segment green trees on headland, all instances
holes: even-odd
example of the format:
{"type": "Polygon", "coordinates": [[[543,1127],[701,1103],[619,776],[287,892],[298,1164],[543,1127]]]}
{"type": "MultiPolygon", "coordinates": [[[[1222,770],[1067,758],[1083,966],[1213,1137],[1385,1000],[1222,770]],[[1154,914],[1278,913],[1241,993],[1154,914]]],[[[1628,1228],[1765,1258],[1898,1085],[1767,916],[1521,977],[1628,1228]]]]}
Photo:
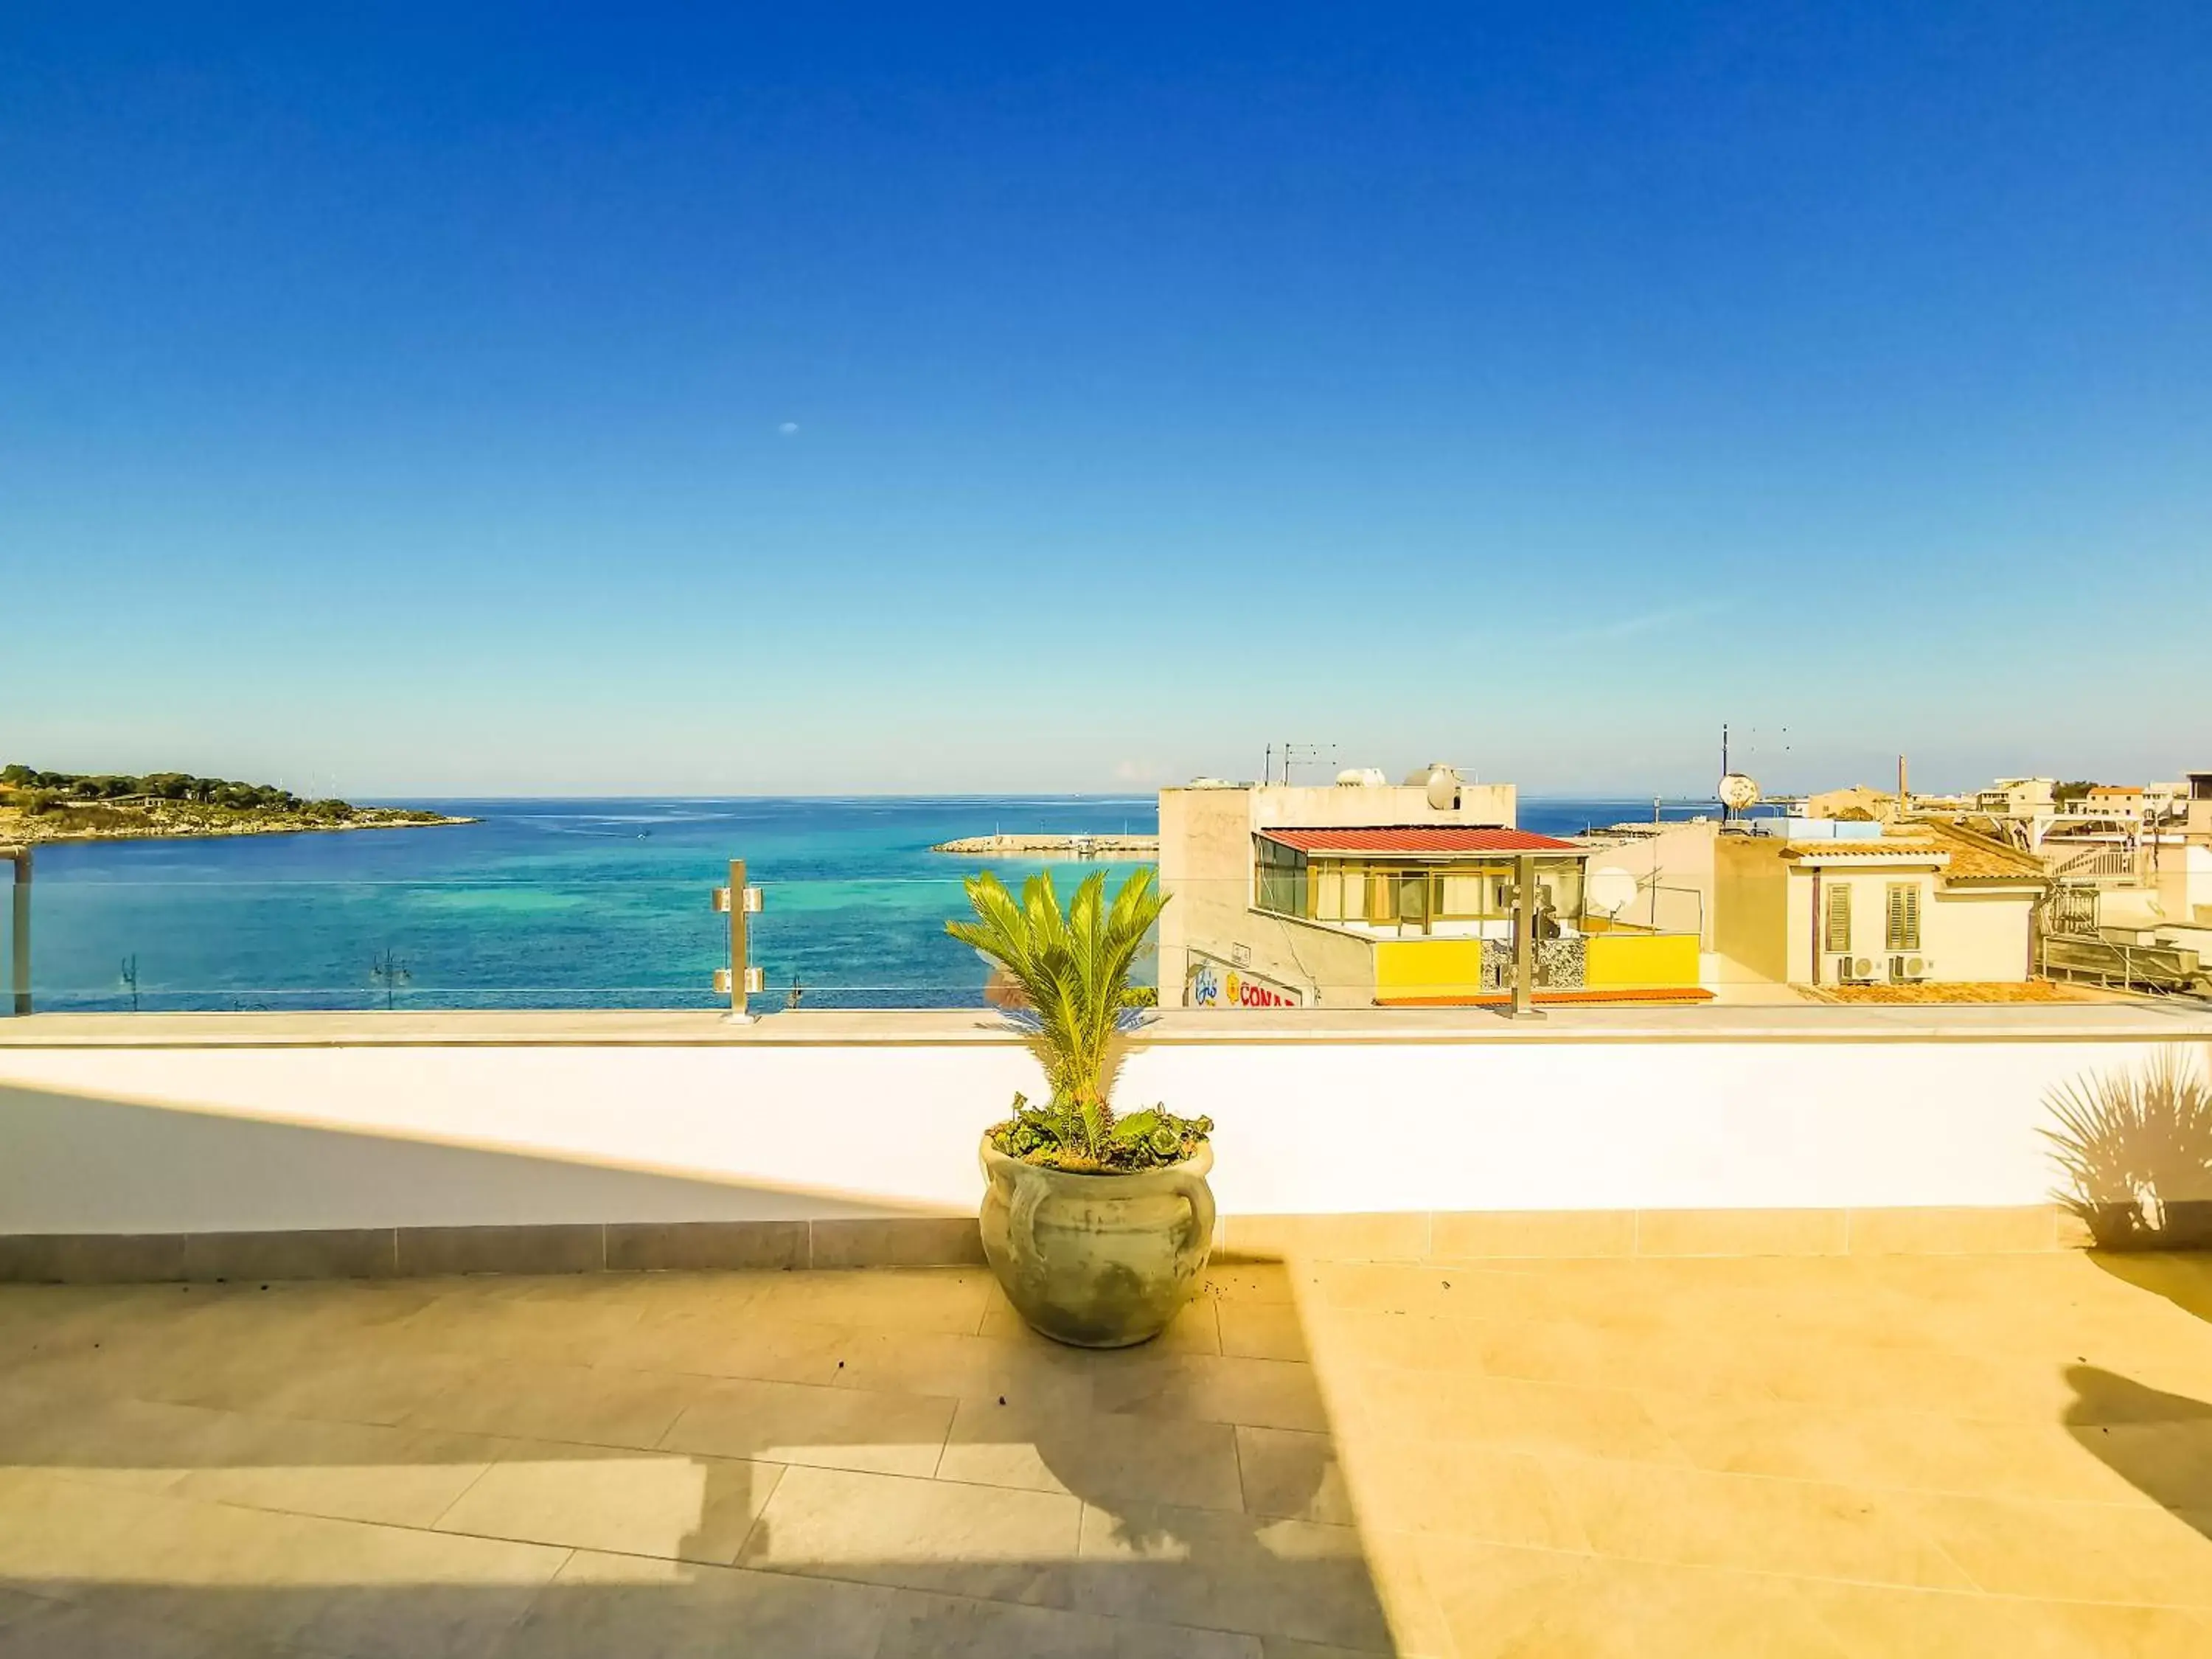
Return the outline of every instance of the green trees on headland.
{"type": "Polygon", "coordinates": [[[234,810],[299,812],[332,817],[349,815],[355,809],[341,800],[323,800],[309,803],[281,787],[171,772],[142,775],[80,775],[40,770],[18,763],[0,767],[0,785],[14,791],[54,799],[88,801],[165,800],[228,807],[234,810]]]}

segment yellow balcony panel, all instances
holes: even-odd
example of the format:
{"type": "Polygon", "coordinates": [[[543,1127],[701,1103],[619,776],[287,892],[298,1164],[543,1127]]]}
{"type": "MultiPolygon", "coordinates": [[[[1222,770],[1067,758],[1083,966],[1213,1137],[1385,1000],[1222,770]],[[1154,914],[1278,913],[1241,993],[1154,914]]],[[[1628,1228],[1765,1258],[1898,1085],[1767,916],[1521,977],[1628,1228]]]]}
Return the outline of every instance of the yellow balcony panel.
{"type": "Polygon", "coordinates": [[[1586,937],[1584,983],[1589,989],[1696,987],[1699,982],[1699,941],[1693,933],[1650,933],[1613,931],[1586,937]]]}

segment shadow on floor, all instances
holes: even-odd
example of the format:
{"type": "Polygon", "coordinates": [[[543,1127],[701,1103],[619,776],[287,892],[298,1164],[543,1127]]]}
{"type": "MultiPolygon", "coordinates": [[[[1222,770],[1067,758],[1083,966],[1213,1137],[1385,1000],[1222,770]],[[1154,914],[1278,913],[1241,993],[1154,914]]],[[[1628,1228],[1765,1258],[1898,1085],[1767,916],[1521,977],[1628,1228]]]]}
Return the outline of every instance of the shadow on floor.
{"type": "Polygon", "coordinates": [[[986,1273],[958,1269],[905,1273],[599,1276],[570,1283],[487,1279],[225,1287],[21,1288],[0,1293],[0,1654],[465,1656],[479,1659],[562,1655],[1068,1655],[1244,1659],[1399,1651],[1343,1492],[1328,1417],[1287,1294],[1270,1359],[1234,1358],[1175,1331],[1150,1348],[1109,1354],[1062,1349],[1013,1326],[986,1273]],[[936,1297],[979,1316],[968,1331],[917,1326],[910,1302],[936,1297]]]}
{"type": "Polygon", "coordinates": [[[2212,1250],[2140,1252],[2090,1251],[2087,1258],[2103,1271],[2137,1288],[2162,1297],[2197,1318],[2212,1322],[2212,1250]]]}
{"type": "Polygon", "coordinates": [[[2076,1394],[2063,1419],[2076,1442],[2155,1502],[2212,1539],[2212,1405],[2189,1396],[2168,1393],[2094,1365],[2069,1366],[2065,1376],[2076,1394]]]}

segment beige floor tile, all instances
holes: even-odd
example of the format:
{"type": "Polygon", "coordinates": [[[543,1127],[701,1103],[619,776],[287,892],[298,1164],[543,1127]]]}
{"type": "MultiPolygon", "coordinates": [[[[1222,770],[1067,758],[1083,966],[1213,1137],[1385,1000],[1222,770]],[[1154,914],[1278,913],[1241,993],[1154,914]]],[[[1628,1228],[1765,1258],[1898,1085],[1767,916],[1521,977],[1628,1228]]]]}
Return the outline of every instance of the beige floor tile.
{"type": "Polygon", "coordinates": [[[1231,1301],[1216,1304],[1221,1352],[1227,1356],[1304,1362],[1312,1357],[1304,1321],[1294,1304],[1231,1301]]]}
{"type": "Polygon", "coordinates": [[[1474,1318],[1534,1314],[1550,1306],[1545,1281],[1527,1273],[1517,1263],[1460,1267],[1389,1262],[1315,1262],[1309,1270],[1313,1294],[1304,1300],[1328,1307],[1387,1313],[1474,1318]]]}
{"type": "Polygon", "coordinates": [[[1272,1262],[1233,1262],[1217,1260],[1207,1267],[1198,1293],[1222,1302],[1289,1303],[1297,1300],[1298,1285],[1307,1280],[1303,1274],[1283,1264],[1272,1262]]]}
{"type": "Polygon", "coordinates": [[[1611,1659],[1611,1656],[1683,1656],[1683,1659],[1733,1659],[1735,1655],[1780,1659],[1837,1659],[1844,1651],[1802,1602],[1796,1582],[1754,1573],[1652,1567],[1649,1565],[1437,1538],[1428,1546],[1426,1567],[1461,1659],[1611,1659]]]}
{"type": "Polygon", "coordinates": [[[1236,1430],[1224,1424],[1115,1414],[1017,1408],[971,1399],[960,1402],[935,1473],[939,1480],[1068,1493],[1102,1506],[1127,1501],[1234,1510],[1242,1508],[1236,1430]]]}
{"type": "Polygon", "coordinates": [[[158,1538],[178,1515],[191,1511],[165,1497],[119,1485],[78,1481],[45,1469],[0,1469],[0,1583],[52,1594],[58,1587],[134,1577],[131,1565],[145,1537],[158,1538]]]}
{"type": "Polygon", "coordinates": [[[707,1382],[661,1439],[661,1449],[752,1461],[927,1476],[934,1471],[957,1402],[933,1396],[764,1382],[724,1380],[707,1382]]]}
{"type": "Polygon", "coordinates": [[[349,1659],[427,1659],[430,1656],[480,1659],[521,1620],[568,1553],[526,1544],[331,1522],[313,1522],[314,1528],[349,1528],[348,1534],[319,1540],[308,1558],[321,1579],[307,1596],[313,1609],[291,1638],[305,1650],[347,1655],[349,1659]]]}
{"type": "MultiPolygon", "coordinates": [[[[1852,1659],[1887,1659],[1900,1654],[2002,1656],[2004,1659],[2093,1659],[2093,1650],[2083,1646],[2082,1634],[2044,1605],[1977,1592],[1929,1590],[1807,1580],[1800,1582],[1800,1593],[1826,1631],[1852,1659]]],[[[2136,1656],[2142,1651],[2130,1644],[2100,1650],[2136,1656]]]]}
{"type": "Polygon", "coordinates": [[[9,1529],[0,1534],[0,1577],[73,1583],[125,1616],[216,1636],[222,1650],[282,1643],[349,1655],[472,1653],[516,1618],[561,1563],[564,1552],[475,1539],[441,1539],[426,1532],[140,1494],[41,1478],[8,1488],[3,1504],[9,1529]]]}
{"type": "Polygon", "coordinates": [[[842,1470],[793,1467],[782,1479],[739,1556],[738,1565],[1026,1604],[1076,1607],[1070,1577],[1076,1567],[1084,1506],[1070,1496],[842,1470]]]}
{"type": "Polygon", "coordinates": [[[408,1526],[428,1526],[501,1455],[500,1442],[441,1431],[227,1414],[185,1449],[195,1464],[171,1488],[179,1497],[306,1515],[408,1526]]]}
{"type": "Polygon", "coordinates": [[[1316,1364],[1332,1363],[1356,1370],[1398,1369],[1483,1374],[1487,1370],[1486,1351],[1498,1333],[1526,1328],[1460,1318],[1320,1307],[1300,1323],[1300,1340],[1316,1364]]]}
{"type": "Polygon", "coordinates": [[[640,1304],[603,1297],[566,1297],[551,1295],[492,1296],[482,1293],[471,1280],[409,1318],[392,1334],[395,1340],[419,1346],[422,1351],[474,1357],[495,1351],[513,1363],[589,1365],[618,1349],[635,1334],[643,1311],[640,1304]]]}
{"type": "Polygon", "coordinates": [[[408,1416],[407,1426],[524,1438],[644,1449],[654,1447],[690,1405],[716,1384],[706,1378],[667,1373],[629,1371],[583,1365],[492,1364],[471,1370],[408,1416]]]}
{"type": "Polygon", "coordinates": [[[1371,1651],[1389,1651],[1389,1626],[1355,1528],[1198,1510],[1127,1505],[1113,1511],[1086,1504],[1082,1516],[1082,1568],[1073,1578],[1077,1606],[1085,1611],[1294,1639],[1371,1651]]]}
{"type": "Polygon", "coordinates": [[[1263,1659],[1260,1644],[1255,1638],[1228,1633],[922,1592],[897,1591],[894,1597],[876,1659],[917,1659],[957,1655],[962,1659],[1263,1659]]]}
{"type": "Polygon", "coordinates": [[[495,1659],[872,1659],[883,1636],[891,1592],[864,1585],[578,1551],[535,1601],[520,1623],[494,1650],[495,1659]]]}
{"type": "Polygon", "coordinates": [[[609,1369],[658,1370],[732,1378],[825,1384],[836,1379],[840,1361],[862,1337],[850,1327],[768,1316],[756,1306],[741,1305],[732,1310],[680,1306],[647,1316],[619,1341],[600,1351],[593,1363],[609,1369]]]}
{"type": "Polygon", "coordinates": [[[985,1310],[1000,1293],[988,1268],[950,1267],[868,1269],[768,1276],[753,1304],[767,1316],[810,1322],[899,1329],[976,1333],[985,1310]]]}
{"type": "Polygon", "coordinates": [[[2196,1526],[2187,1517],[2150,1507],[1912,1495],[1908,1498],[1917,1523],[1984,1590],[2008,1595],[2212,1608],[2212,1516],[2196,1526]]]}
{"type": "Polygon", "coordinates": [[[1362,1377],[1359,1394],[1362,1430],[1396,1439],[1476,1443],[1517,1450],[1680,1462],[1683,1456],[1638,1397],[1624,1389],[1532,1382],[1516,1378],[1410,1371],[1372,1371],[1362,1377]]]}
{"type": "Polygon", "coordinates": [[[437,1530],[589,1549],[724,1565],[732,1562],[783,1471],[779,1465],[664,1454],[593,1451],[557,1443],[514,1443],[434,1521],[437,1530]]]}
{"type": "Polygon", "coordinates": [[[204,1369],[169,1368],[149,1378],[148,1396],[253,1413],[383,1425],[398,1424],[474,1371],[476,1363],[452,1356],[386,1351],[371,1339],[335,1344],[310,1354],[273,1355],[246,1347],[204,1369]]]}
{"type": "Polygon", "coordinates": [[[1475,1443],[1397,1440],[1363,1435],[1350,1455],[1352,1490],[1361,1520],[1386,1529],[1417,1533],[1445,1533],[1500,1544],[1587,1552],[1589,1540],[1577,1510],[1581,1484],[1559,1479],[1557,1460],[1475,1443]]]}
{"type": "MultiPolygon", "coordinates": [[[[1793,1403],[1711,1397],[1651,1395],[1645,1399],[1647,1409],[1693,1464],[1717,1471],[1966,1494],[2125,1502],[2132,1494],[2127,1481],[2090,1455],[2059,1425],[2003,1419],[1957,1418],[1930,1413],[1817,1408],[1793,1403]]],[[[2117,1456],[2144,1452],[2154,1456],[2178,1449],[2106,1439],[2117,1456]]]]}
{"type": "Polygon", "coordinates": [[[1236,1429],[1236,1447],[1245,1511],[1261,1516],[1299,1519],[1340,1525],[1353,1524],[1356,1518],[1334,1435],[1243,1425],[1236,1429]]]}
{"type": "Polygon", "coordinates": [[[100,1395],[84,1395],[44,1385],[35,1388],[0,1385],[0,1465],[67,1472],[72,1478],[152,1491],[166,1490],[182,1480],[198,1459],[195,1446],[226,1414],[204,1409],[100,1395]]]}
{"type": "Polygon", "coordinates": [[[945,1333],[894,1331],[854,1333],[838,1350],[830,1379],[836,1386],[969,1401],[1005,1401],[1009,1408],[1085,1413],[1091,1407],[1093,1364],[1086,1354],[1029,1334],[1010,1338],[945,1333]]]}
{"type": "Polygon", "coordinates": [[[2062,1374],[2050,1366],[2024,1364],[1986,1353],[1970,1353],[1809,1341],[1768,1352],[1757,1379],[1773,1397],[1810,1405],[2048,1422],[2059,1419],[2075,1396],[2062,1374]]]}
{"type": "Polygon", "coordinates": [[[1975,1582],[1917,1524],[1920,1513],[1917,1494],[1602,1460],[1558,1459],[1551,1471],[1597,1553],[1645,1562],[1722,1567],[1930,1588],[1970,1589],[1975,1582]]]}
{"type": "Polygon", "coordinates": [[[1535,1260],[1464,1265],[1224,1262],[1208,1271],[1203,1310],[1156,1345],[1120,1354],[1064,1350],[1013,1323],[989,1276],[969,1270],[564,1277],[367,1285],[0,1288],[0,1650],[290,1659],[293,1653],[869,1653],[943,1647],[1283,1659],[1534,1653],[2191,1655],[2212,1644],[2212,1269],[2184,1257],[2008,1256],[1535,1260]],[[652,1429],[669,1386],[687,1393],[661,1425],[702,1440],[678,1454],[552,1443],[484,1468],[495,1439],[548,1417],[567,1433],[652,1429]],[[768,1486],[714,1458],[767,1452],[910,1468],[912,1479],[799,1467],[768,1486]],[[774,1572],[726,1572],[586,1547],[742,1555],[774,1572]],[[462,1397],[461,1381],[480,1382],[468,1429],[391,1424],[462,1397]],[[415,1530],[446,1508],[474,1533],[415,1530]],[[6,1591],[67,1586],[75,1601],[6,1591]]]}
{"type": "Polygon", "coordinates": [[[1328,1428],[1328,1413],[1311,1365],[1293,1362],[1196,1354],[1158,1354],[1134,1352],[1102,1356],[1094,1381],[1093,1400],[1098,1410],[1193,1419],[1214,1422],[1318,1431],[1328,1428]]]}
{"type": "Polygon", "coordinates": [[[2066,1650],[2071,1659],[2111,1659],[2114,1656],[2126,1656],[2126,1659],[2200,1659],[2212,1650],[2212,1615],[2201,1609],[2039,1601],[2016,1604],[2021,1621],[2038,1632],[2052,1632],[2075,1644],[2066,1650]]]}
{"type": "Polygon", "coordinates": [[[110,1607],[95,1594],[94,1600],[74,1601],[39,1601],[32,1610],[13,1617],[0,1627],[0,1659],[282,1659],[282,1650],[274,1646],[252,1643],[242,1648],[224,1644],[216,1637],[190,1626],[152,1621],[110,1607]]]}

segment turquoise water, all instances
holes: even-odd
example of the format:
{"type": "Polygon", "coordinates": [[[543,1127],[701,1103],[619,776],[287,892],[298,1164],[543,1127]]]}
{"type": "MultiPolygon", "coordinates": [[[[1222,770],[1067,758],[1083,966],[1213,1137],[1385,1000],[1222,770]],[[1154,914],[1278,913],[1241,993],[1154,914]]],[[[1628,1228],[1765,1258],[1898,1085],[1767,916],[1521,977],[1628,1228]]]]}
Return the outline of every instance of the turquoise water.
{"type": "MultiPolygon", "coordinates": [[[[752,919],[753,957],[769,983],[756,1008],[783,1006],[795,979],[805,1006],[939,1006],[976,1004],[985,975],[979,958],[943,934],[944,920],[966,912],[960,881],[984,862],[930,853],[932,843],[994,831],[1152,832],[1156,827],[1156,798],[1146,797],[501,800],[416,802],[483,821],[455,827],[49,847],[38,850],[33,891],[33,993],[40,1009],[227,1010],[373,1007],[702,1007],[716,1006],[711,975],[726,957],[727,920],[711,910],[710,893],[738,856],[767,892],[766,912],[752,919]],[[136,1000],[125,973],[135,958],[136,1000]]],[[[1526,801],[1523,827],[1559,832],[1650,813],[1650,801],[1526,801]]],[[[1002,860],[994,866],[1012,882],[1041,866],[1002,860]]],[[[1064,885],[1098,866],[1053,865],[1064,885]]]]}

